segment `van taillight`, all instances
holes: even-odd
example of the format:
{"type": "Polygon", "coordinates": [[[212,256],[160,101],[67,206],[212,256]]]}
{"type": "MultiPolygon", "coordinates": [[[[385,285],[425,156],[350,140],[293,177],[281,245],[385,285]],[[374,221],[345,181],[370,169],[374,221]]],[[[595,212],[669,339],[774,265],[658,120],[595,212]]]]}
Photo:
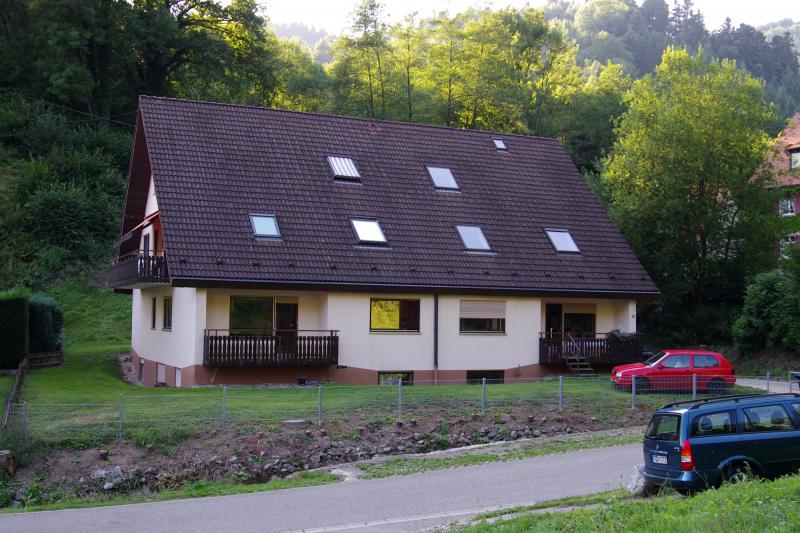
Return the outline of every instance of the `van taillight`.
{"type": "Polygon", "coordinates": [[[684,471],[689,471],[693,470],[695,466],[693,460],[690,442],[688,439],[681,444],[680,452],[681,468],[684,471]]]}

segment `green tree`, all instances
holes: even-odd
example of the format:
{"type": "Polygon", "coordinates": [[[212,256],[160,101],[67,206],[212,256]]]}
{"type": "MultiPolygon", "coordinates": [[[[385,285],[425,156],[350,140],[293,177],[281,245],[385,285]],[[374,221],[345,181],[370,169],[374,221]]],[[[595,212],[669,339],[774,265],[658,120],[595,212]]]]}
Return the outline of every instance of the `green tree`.
{"type": "Polygon", "coordinates": [[[611,214],[662,291],[661,307],[678,323],[662,323],[662,327],[683,332],[693,340],[704,340],[703,331],[689,331],[687,313],[700,312],[705,306],[737,304],[747,278],[767,268],[773,262],[780,229],[765,182],[770,178],[765,172],[752,177],[772,144],[764,129],[774,117],[771,106],[767,104],[762,83],[730,61],[710,60],[701,52],[692,56],[684,49],[668,49],[655,73],[636,81],[626,97],[630,109],[623,115],[617,133],[618,137],[607,160],[603,180],[611,195],[611,214]]]}

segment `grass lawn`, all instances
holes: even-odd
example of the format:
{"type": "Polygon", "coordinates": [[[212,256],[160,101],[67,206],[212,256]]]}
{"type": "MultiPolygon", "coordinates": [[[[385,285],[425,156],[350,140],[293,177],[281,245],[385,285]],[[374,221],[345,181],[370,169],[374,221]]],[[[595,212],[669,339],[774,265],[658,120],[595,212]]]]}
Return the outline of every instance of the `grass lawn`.
{"type": "Polygon", "coordinates": [[[0,374],[0,402],[5,402],[6,396],[10,388],[14,378],[14,376],[10,375],[0,374]]]}
{"type": "Polygon", "coordinates": [[[411,474],[426,471],[494,462],[528,458],[593,448],[600,448],[642,442],[641,431],[631,435],[615,435],[595,436],[587,438],[566,438],[534,440],[508,453],[494,453],[490,451],[460,454],[452,456],[413,458],[401,458],[391,459],[377,463],[367,463],[359,464],[359,468],[367,473],[367,478],[378,478],[411,474]]]}
{"type": "Polygon", "coordinates": [[[306,472],[292,478],[276,478],[264,483],[244,484],[236,480],[214,481],[200,481],[188,484],[179,489],[167,489],[147,496],[140,492],[124,496],[119,496],[96,498],[66,499],[52,504],[34,505],[14,509],[10,508],[0,509],[0,514],[16,512],[55,510],[146,503],[168,500],[230,495],[279,490],[328,484],[338,482],[341,478],[333,474],[322,472],[306,472]]]}
{"type": "Polygon", "coordinates": [[[575,504],[600,503],[597,507],[572,511],[534,514],[491,523],[479,524],[458,529],[465,532],[580,531],[670,533],[689,532],[725,533],[736,531],[764,531],[785,532],[800,531],[800,476],[784,477],[774,482],[758,481],[735,485],[726,485],[719,489],[706,491],[694,497],[681,499],[660,497],[643,500],[612,496],[609,501],[587,501],[575,500],[575,504]]]}

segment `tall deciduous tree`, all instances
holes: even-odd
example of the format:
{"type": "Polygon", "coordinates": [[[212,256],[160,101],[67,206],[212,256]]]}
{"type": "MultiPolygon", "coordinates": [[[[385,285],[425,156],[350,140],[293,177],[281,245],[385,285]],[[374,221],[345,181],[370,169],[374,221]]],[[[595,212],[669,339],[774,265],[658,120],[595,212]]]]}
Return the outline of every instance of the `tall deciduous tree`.
{"type": "MultiPolygon", "coordinates": [[[[780,231],[764,181],[769,178],[764,172],[752,177],[772,144],[764,129],[773,118],[772,108],[766,101],[763,85],[731,61],[717,61],[679,49],[669,48],[655,73],[636,81],[626,97],[629,107],[618,126],[618,139],[609,156],[603,178],[611,193],[611,214],[663,292],[662,305],[676,323],[660,325],[685,330],[693,315],[709,304],[721,305],[737,303],[747,278],[771,265],[780,231]]],[[[692,340],[707,340],[702,327],[698,327],[692,340]]]]}

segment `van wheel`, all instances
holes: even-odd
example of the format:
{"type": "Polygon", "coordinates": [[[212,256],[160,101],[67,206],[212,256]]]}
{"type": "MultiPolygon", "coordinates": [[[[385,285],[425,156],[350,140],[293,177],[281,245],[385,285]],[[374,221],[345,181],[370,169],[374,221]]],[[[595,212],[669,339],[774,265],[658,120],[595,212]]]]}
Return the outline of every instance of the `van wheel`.
{"type": "Polygon", "coordinates": [[[724,482],[732,484],[736,484],[750,481],[755,478],[751,466],[747,463],[740,463],[728,467],[724,475],[724,482]]]}
{"type": "Polygon", "coordinates": [[[637,394],[645,394],[649,392],[651,387],[650,381],[646,378],[636,378],[636,390],[637,394]]]}
{"type": "Polygon", "coordinates": [[[706,392],[710,395],[718,396],[723,395],[726,391],[725,383],[719,378],[715,378],[710,381],[707,387],[706,392]]]}

